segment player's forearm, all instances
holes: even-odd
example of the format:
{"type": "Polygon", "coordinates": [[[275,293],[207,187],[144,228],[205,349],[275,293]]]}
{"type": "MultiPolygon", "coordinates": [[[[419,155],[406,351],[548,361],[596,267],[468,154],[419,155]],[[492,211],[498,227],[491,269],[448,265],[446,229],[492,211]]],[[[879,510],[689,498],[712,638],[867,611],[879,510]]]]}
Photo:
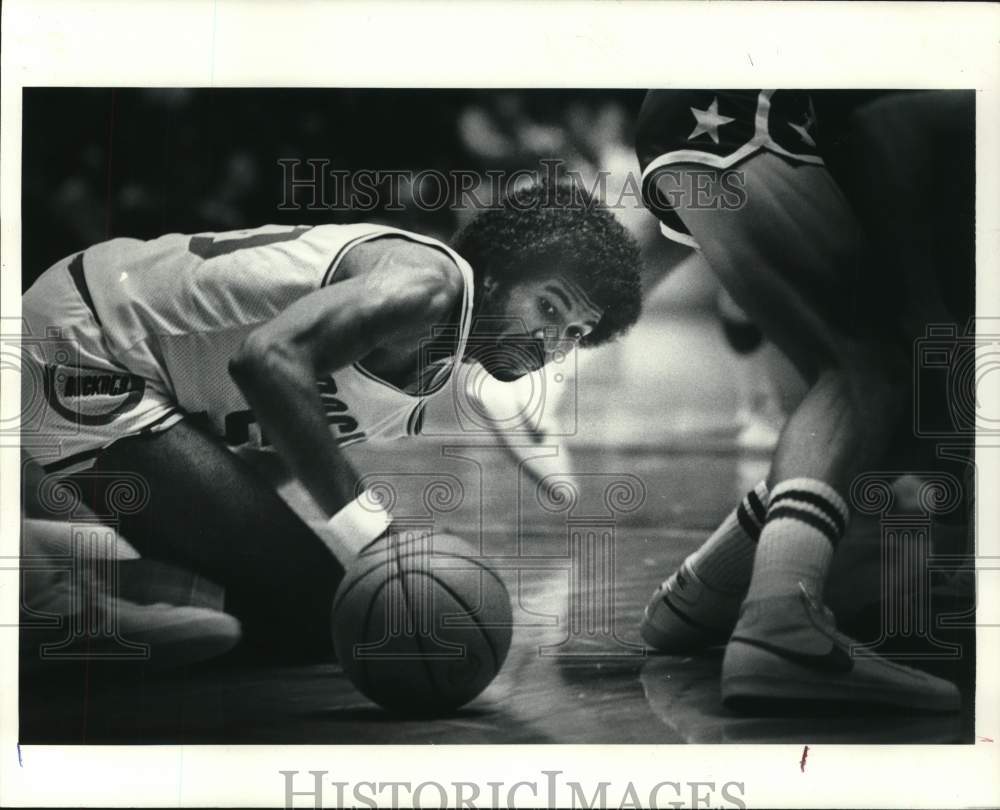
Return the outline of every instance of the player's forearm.
{"type": "Polygon", "coordinates": [[[328,515],[333,515],[356,495],[357,475],[332,437],[324,414],[316,387],[315,374],[307,361],[296,356],[294,352],[272,346],[262,350],[246,349],[230,362],[230,372],[253,410],[258,422],[291,471],[300,481],[320,508],[328,515]]]}

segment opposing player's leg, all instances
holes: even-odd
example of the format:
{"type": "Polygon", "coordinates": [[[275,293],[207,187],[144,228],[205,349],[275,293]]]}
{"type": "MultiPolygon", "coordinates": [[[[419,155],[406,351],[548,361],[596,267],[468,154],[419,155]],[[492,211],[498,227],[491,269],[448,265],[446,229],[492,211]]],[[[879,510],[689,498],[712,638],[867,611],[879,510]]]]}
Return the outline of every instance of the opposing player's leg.
{"type": "MultiPolygon", "coordinates": [[[[799,470],[798,477],[834,475],[841,488],[869,461],[855,447],[865,446],[875,458],[900,395],[895,384],[898,373],[886,374],[888,363],[878,361],[884,351],[867,348],[864,337],[848,337],[836,323],[849,324],[847,279],[838,278],[844,267],[858,268],[862,249],[858,227],[842,195],[823,167],[808,165],[793,167],[777,156],[761,153],[739,165],[747,195],[746,205],[738,210],[692,204],[675,208],[703,248],[704,255],[737,304],[786,352],[811,388],[786,424],[775,455],[790,460],[782,467],[799,470]],[[837,370],[853,357],[853,372],[837,370]],[[845,381],[857,377],[853,390],[845,381]],[[841,309],[835,318],[827,313],[841,309]]],[[[738,509],[704,547],[727,551],[717,559],[726,560],[730,581],[741,583],[741,589],[710,587],[698,590],[699,614],[714,616],[713,633],[704,635],[705,642],[728,638],[739,612],[731,604],[745,595],[767,504],[760,498],[759,524],[749,533],[735,519],[738,509]]],[[[696,183],[685,172],[705,178],[705,167],[679,165],[657,182],[665,199],[691,200],[683,193],[696,183]]],[[[672,576],[654,597],[646,614],[665,615],[661,597],[678,592],[672,576]]],[[[785,472],[772,469],[769,484],[780,482],[785,472]]],[[[654,646],[670,651],[662,633],[654,646]]]]}
{"type": "MultiPolygon", "coordinates": [[[[894,703],[921,709],[954,710],[959,704],[958,690],[949,683],[876,657],[852,658],[849,640],[838,635],[820,600],[834,550],[849,517],[845,496],[855,475],[877,463],[886,450],[908,390],[904,352],[895,349],[874,314],[887,314],[872,301],[865,301],[866,248],[847,202],[823,166],[794,164],[762,152],[741,164],[747,196],[740,210],[684,205],[677,210],[730,294],[793,361],[812,387],[784,428],[769,476],[770,499],[754,560],[750,587],[724,658],[722,690],[725,700],[804,698],[894,703]]],[[[684,172],[705,170],[679,166],[682,184],[684,172]]]]}
{"type": "Polygon", "coordinates": [[[765,347],[761,331],[735,303],[724,289],[719,289],[716,305],[722,329],[729,347],[740,360],[732,368],[737,397],[737,410],[735,421],[740,429],[735,442],[741,449],[770,451],[774,448],[785,416],[780,404],[780,397],[765,347]]]}
{"type": "MultiPolygon", "coordinates": [[[[121,516],[121,531],[142,555],[191,568],[226,587],[226,609],[241,621],[246,642],[270,655],[285,658],[322,658],[332,653],[330,621],[334,593],[344,570],[328,546],[287,506],[271,485],[213,436],[187,418],[166,431],[120,439],[100,454],[94,470],[105,473],[97,480],[113,482],[116,470],[141,475],[148,484],[149,500],[139,512],[121,516]]],[[[90,492],[93,497],[102,498],[101,492],[90,492]]]]}
{"type": "MultiPolygon", "coordinates": [[[[836,548],[845,531],[850,512],[844,497],[851,478],[866,468],[855,463],[853,455],[870,462],[877,458],[875,446],[864,447],[871,434],[853,429],[860,412],[851,405],[850,387],[839,371],[823,373],[785,429],[771,469],[771,498],[754,560],[751,584],[726,651],[723,669],[723,698],[733,704],[746,701],[799,699],[882,703],[927,710],[957,710],[960,696],[953,685],[915,669],[897,666],[877,657],[851,657],[852,640],[837,633],[832,614],[822,606],[822,593],[836,548]],[[824,444],[831,449],[828,457],[818,451],[824,444]]],[[[887,441],[891,427],[881,433],[887,441]]]]}
{"type": "Polygon", "coordinates": [[[762,481],[748,493],[702,546],[686,558],[680,567],[655,590],[645,609],[640,627],[642,638],[650,646],[666,654],[691,651],[726,642],[734,626],[749,584],[756,544],[766,515],[768,492],[766,482],[762,481]]]}

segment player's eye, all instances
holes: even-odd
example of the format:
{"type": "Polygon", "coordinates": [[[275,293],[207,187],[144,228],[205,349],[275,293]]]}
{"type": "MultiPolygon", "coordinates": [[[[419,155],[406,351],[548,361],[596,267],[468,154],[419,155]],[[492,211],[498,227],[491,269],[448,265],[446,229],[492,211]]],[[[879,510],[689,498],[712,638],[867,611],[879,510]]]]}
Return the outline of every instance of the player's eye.
{"type": "Polygon", "coordinates": [[[584,334],[583,330],[580,327],[572,326],[567,329],[567,338],[573,341],[578,341],[583,338],[584,334]]]}
{"type": "Polygon", "coordinates": [[[539,300],[539,306],[542,313],[548,317],[554,317],[557,315],[557,311],[554,305],[545,297],[541,297],[539,300]]]}

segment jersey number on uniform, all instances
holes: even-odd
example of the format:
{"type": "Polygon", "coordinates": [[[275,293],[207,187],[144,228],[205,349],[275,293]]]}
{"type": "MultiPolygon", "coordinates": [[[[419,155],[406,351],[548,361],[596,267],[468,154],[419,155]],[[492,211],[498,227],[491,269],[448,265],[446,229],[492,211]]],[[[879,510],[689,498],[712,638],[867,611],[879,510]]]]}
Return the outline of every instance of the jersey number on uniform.
{"type": "Polygon", "coordinates": [[[295,240],[311,229],[313,226],[296,226],[290,230],[282,232],[256,233],[241,237],[217,240],[216,236],[197,235],[191,237],[188,247],[189,251],[204,260],[210,259],[244,249],[266,246],[271,244],[295,240]]]}

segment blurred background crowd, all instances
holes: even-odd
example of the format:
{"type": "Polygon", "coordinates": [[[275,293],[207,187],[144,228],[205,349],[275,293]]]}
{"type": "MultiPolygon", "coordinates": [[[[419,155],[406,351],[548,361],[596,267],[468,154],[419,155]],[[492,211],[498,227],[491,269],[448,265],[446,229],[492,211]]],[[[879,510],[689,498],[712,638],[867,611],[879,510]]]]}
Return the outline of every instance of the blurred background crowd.
{"type": "MultiPolygon", "coordinates": [[[[310,224],[377,220],[447,239],[464,220],[463,211],[444,206],[422,211],[402,187],[402,211],[385,211],[392,191],[382,186],[376,210],[281,210],[286,172],[278,161],[308,160],[326,160],[330,170],[474,171],[539,171],[542,159],[558,158],[590,182],[601,169],[610,173],[609,191],[614,195],[630,172],[639,179],[632,144],[632,129],[643,91],[540,91],[257,89],[138,89],[38,88],[25,91],[23,113],[23,281],[26,288],[48,265],[72,252],[116,235],[149,238],[168,232],[220,231],[269,224],[310,224]]],[[[618,213],[659,265],[669,264],[671,247],[656,237],[656,223],[632,194],[618,213]]]]}

